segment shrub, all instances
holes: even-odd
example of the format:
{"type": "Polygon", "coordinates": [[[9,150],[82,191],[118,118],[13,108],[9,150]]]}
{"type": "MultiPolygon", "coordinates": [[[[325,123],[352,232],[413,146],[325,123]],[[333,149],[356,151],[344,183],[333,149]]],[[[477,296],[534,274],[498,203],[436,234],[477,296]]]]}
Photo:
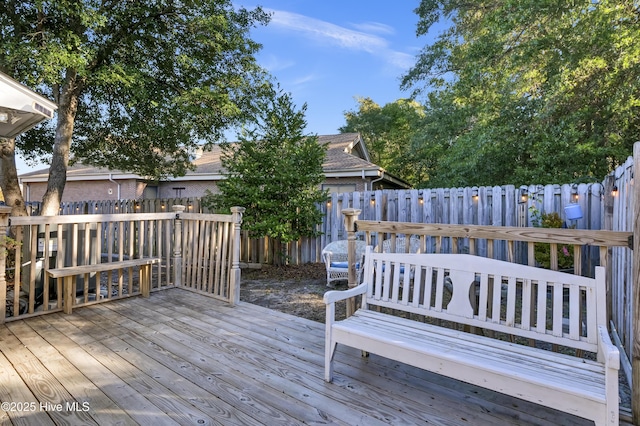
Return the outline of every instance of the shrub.
{"type": "MultiPolygon", "coordinates": [[[[563,222],[560,216],[557,212],[547,213],[540,213],[536,209],[533,213],[532,222],[534,226],[544,228],[563,228],[563,222]]],[[[573,245],[558,245],[557,249],[558,269],[569,269],[573,268],[574,262],[574,249],[573,245]]],[[[534,249],[535,259],[543,268],[551,269],[551,245],[544,243],[536,243],[534,249]]]]}

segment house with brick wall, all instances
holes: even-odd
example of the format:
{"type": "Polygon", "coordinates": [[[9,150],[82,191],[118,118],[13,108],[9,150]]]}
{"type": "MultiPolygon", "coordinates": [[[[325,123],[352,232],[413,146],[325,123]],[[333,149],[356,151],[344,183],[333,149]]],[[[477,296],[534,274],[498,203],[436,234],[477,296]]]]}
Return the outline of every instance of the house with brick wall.
{"type": "MultiPolygon", "coordinates": [[[[67,170],[67,181],[62,202],[97,200],[147,199],[160,198],[203,197],[208,189],[215,194],[218,190],[217,182],[225,178],[221,160],[222,149],[215,145],[211,151],[199,153],[193,161],[195,169],[180,177],[172,177],[159,181],[151,181],[141,176],[116,170],[110,170],[77,164],[67,170]]],[[[318,136],[318,143],[327,145],[327,154],[323,166],[325,177],[322,187],[330,192],[347,192],[380,189],[409,188],[407,182],[386,172],[383,168],[371,162],[368,150],[359,133],[346,133],[342,134],[318,136]]],[[[25,201],[41,201],[47,186],[48,168],[20,175],[19,180],[22,185],[25,201]]]]}

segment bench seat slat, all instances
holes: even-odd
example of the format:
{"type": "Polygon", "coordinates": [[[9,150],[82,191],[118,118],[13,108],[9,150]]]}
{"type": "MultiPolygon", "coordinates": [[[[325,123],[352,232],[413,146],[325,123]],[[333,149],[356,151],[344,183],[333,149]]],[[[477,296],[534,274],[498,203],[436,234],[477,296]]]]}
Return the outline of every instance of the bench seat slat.
{"type": "Polygon", "coordinates": [[[54,278],[57,278],[88,273],[109,271],[110,270],[121,269],[143,265],[159,263],[162,260],[158,258],[143,258],[141,259],[135,259],[113,262],[108,262],[96,264],[76,266],[51,269],[47,271],[50,276],[54,278]]]}
{"type": "MultiPolygon", "coordinates": [[[[604,402],[604,368],[596,363],[584,362],[574,357],[550,352],[546,360],[533,358],[540,351],[524,346],[518,351],[513,351],[515,344],[497,340],[489,347],[469,333],[453,333],[449,337],[442,333],[430,331],[441,327],[424,324],[420,327],[403,328],[399,322],[395,328],[390,328],[384,317],[387,314],[361,316],[357,313],[344,321],[336,323],[334,331],[338,340],[348,341],[361,335],[372,342],[367,350],[375,354],[385,346],[392,350],[404,348],[428,358],[430,362],[422,359],[419,364],[423,369],[428,362],[432,367],[427,369],[442,374],[443,365],[448,361],[471,368],[485,381],[489,380],[490,374],[497,376],[508,376],[537,385],[590,399],[597,402],[604,402]],[[588,363],[590,368],[584,368],[583,363],[588,363]]],[[[457,377],[462,380],[469,381],[470,377],[457,377]]],[[[451,371],[447,370],[447,375],[452,376],[451,371]]],[[[405,320],[407,324],[416,321],[405,320]]],[[[487,387],[486,381],[483,386],[487,387]]]]}
{"type": "MultiPolygon", "coordinates": [[[[62,279],[63,295],[63,309],[66,314],[71,314],[76,296],[76,285],[74,277],[80,275],[85,275],[85,283],[84,292],[86,304],[89,289],[88,285],[89,281],[86,276],[90,274],[130,268],[139,266],[139,273],[140,291],[143,297],[149,297],[151,282],[151,266],[161,262],[162,258],[141,258],[121,261],[101,263],[50,269],[45,272],[54,279],[62,279]]],[[[122,282],[120,278],[119,283],[119,294],[122,294],[122,282]]],[[[109,280],[111,280],[111,273],[109,273],[109,280]]],[[[131,292],[131,278],[129,291],[131,292]]],[[[111,287],[109,283],[108,290],[109,292],[111,287]]]]}
{"type": "Polygon", "coordinates": [[[463,345],[469,350],[476,350],[480,353],[495,350],[496,352],[506,350],[509,356],[530,357],[535,353],[535,362],[558,364],[569,367],[578,365],[582,368],[598,373],[603,372],[602,364],[586,359],[582,359],[566,354],[548,351],[543,351],[527,346],[496,339],[491,339],[456,330],[424,323],[373,311],[358,310],[356,314],[343,321],[336,322],[334,328],[349,328],[355,326],[362,328],[375,329],[379,332],[385,332],[391,335],[408,336],[409,340],[415,334],[427,333],[435,343],[431,343],[445,347],[459,344],[460,340],[464,341],[463,345]],[[380,330],[383,323],[384,331],[380,330]],[[371,327],[366,324],[376,324],[371,327]]]}

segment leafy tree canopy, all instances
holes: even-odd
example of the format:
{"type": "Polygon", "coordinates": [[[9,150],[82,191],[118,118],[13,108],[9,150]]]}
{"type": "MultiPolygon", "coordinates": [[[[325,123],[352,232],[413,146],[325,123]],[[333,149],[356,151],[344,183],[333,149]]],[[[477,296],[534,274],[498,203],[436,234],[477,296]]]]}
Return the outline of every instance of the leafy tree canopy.
{"type": "Polygon", "coordinates": [[[358,110],[345,112],[346,125],[339,128],[341,133],[359,132],[365,141],[373,162],[384,168],[389,172],[413,184],[417,184],[425,179],[427,171],[421,167],[415,167],[418,160],[414,154],[413,144],[420,134],[421,129],[424,123],[425,113],[423,107],[416,101],[405,99],[400,99],[381,107],[370,98],[357,98],[358,110]]]}
{"type": "Polygon", "coordinates": [[[225,130],[246,120],[254,115],[269,83],[266,75],[253,58],[260,46],[248,37],[249,30],[255,25],[268,23],[268,16],[260,9],[235,8],[230,0],[137,1],[28,1],[6,0],[0,2],[0,39],[0,69],[29,86],[38,89],[59,104],[57,118],[50,128],[42,128],[19,137],[18,146],[31,159],[43,154],[51,156],[50,180],[43,210],[50,203],[56,211],[61,198],[70,150],[75,160],[94,165],[130,171],[153,178],[184,174],[189,167],[189,149],[199,143],[212,143],[221,139],[225,130]]]}
{"type": "Polygon", "coordinates": [[[637,2],[602,0],[586,2],[566,2],[531,0],[505,1],[422,0],[416,11],[420,18],[416,34],[424,36],[438,20],[447,19],[452,25],[436,41],[422,50],[415,65],[403,78],[402,88],[413,89],[413,95],[427,94],[425,142],[441,151],[438,169],[427,183],[432,186],[477,185],[566,182],[601,178],[631,153],[633,143],[640,139],[640,28],[640,9],[637,2]]]}
{"type": "Polygon", "coordinates": [[[260,124],[251,129],[247,129],[239,138],[239,143],[226,143],[222,145],[222,164],[227,178],[219,182],[220,194],[208,194],[203,203],[217,210],[226,209],[236,205],[246,207],[246,211],[243,217],[243,227],[255,237],[267,236],[281,242],[290,242],[305,236],[317,236],[319,231],[317,226],[323,219],[317,204],[326,200],[326,191],[321,190],[320,186],[324,179],[323,165],[327,147],[318,143],[316,135],[304,135],[306,104],[298,111],[289,94],[279,92],[261,114],[260,124]]]}

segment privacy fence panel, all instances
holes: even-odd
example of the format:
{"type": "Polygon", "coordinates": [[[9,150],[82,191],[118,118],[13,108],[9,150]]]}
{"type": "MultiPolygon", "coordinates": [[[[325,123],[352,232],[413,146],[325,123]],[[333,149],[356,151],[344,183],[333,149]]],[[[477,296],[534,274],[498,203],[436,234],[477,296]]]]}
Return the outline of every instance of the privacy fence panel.
{"type": "MultiPolygon", "coordinates": [[[[296,264],[321,261],[321,249],[330,242],[346,238],[341,211],[346,208],[361,209],[360,220],[469,225],[513,226],[527,227],[532,226],[536,211],[542,213],[558,212],[565,219],[564,207],[571,205],[579,205],[584,215],[580,219],[567,221],[567,225],[579,229],[601,229],[603,209],[603,186],[599,183],[592,184],[534,185],[515,187],[511,185],[487,187],[451,188],[400,190],[383,190],[332,194],[326,203],[319,205],[325,219],[318,229],[320,236],[316,238],[304,238],[288,244],[284,249],[290,263],[296,264]]],[[[175,199],[94,201],[62,203],[61,214],[157,213],[170,212],[173,205],[185,205],[185,213],[209,213],[199,199],[195,198],[175,199]]],[[[243,232],[242,240],[241,261],[245,263],[272,263],[276,246],[269,238],[253,239],[243,232]]],[[[592,264],[598,256],[597,252],[584,251],[584,264],[592,264]]],[[[486,242],[481,241],[478,246],[479,255],[487,252],[486,242]]],[[[494,250],[505,253],[504,242],[497,242],[494,250]]],[[[526,252],[519,245],[516,249],[516,256],[526,256],[526,252]]],[[[37,215],[39,203],[31,203],[29,207],[37,215]]],[[[444,241],[444,249],[450,251],[449,243],[444,241]]]]}
{"type": "MultiPolygon", "coordinates": [[[[630,248],[614,247],[611,251],[611,298],[612,302],[611,313],[613,324],[617,331],[616,335],[620,340],[620,345],[623,346],[628,359],[632,358],[632,346],[634,329],[633,318],[634,314],[633,309],[633,252],[630,248]]],[[[627,161],[619,167],[608,177],[610,181],[608,190],[615,194],[609,209],[605,213],[604,220],[607,224],[607,228],[616,231],[633,232],[634,178],[633,174],[634,162],[630,156],[627,161]]],[[[630,366],[624,369],[629,375],[630,366]]]]}

